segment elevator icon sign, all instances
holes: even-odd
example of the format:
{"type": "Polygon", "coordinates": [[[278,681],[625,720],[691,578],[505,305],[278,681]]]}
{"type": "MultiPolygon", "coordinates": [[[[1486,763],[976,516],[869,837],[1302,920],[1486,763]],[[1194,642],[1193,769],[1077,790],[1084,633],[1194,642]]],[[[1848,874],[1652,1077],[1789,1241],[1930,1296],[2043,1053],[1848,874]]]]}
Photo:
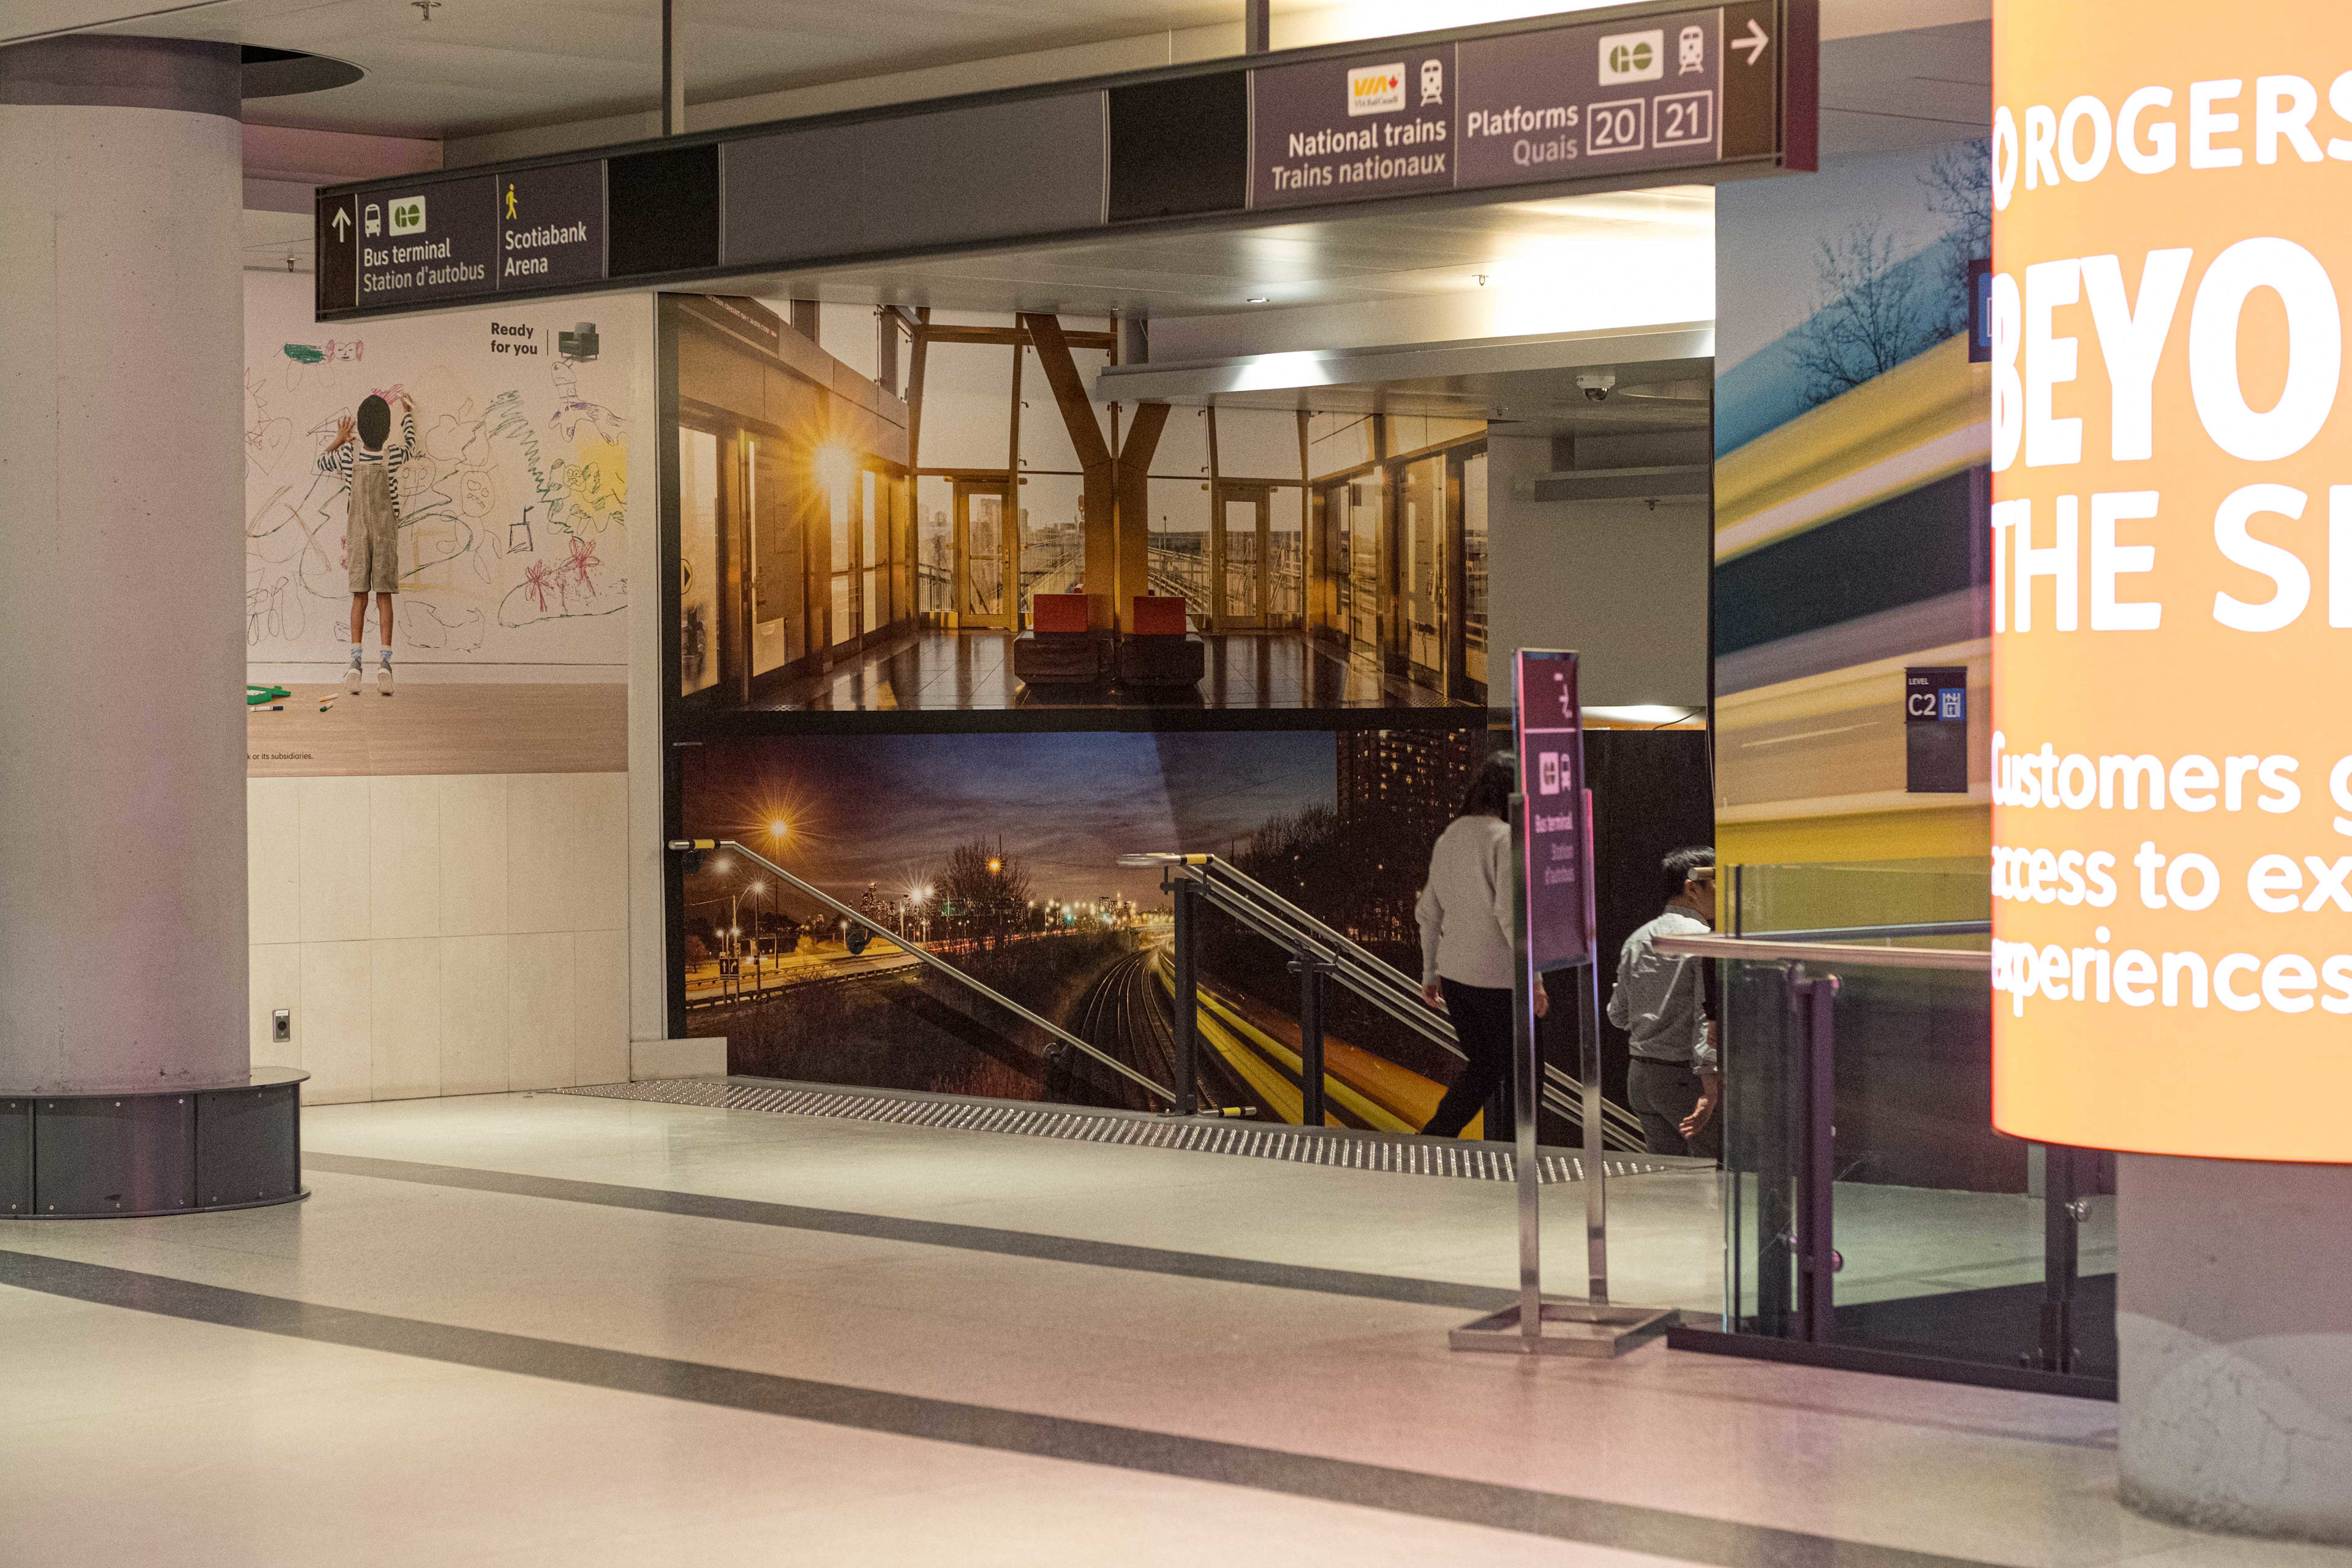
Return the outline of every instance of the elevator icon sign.
{"type": "Polygon", "coordinates": [[[390,205],[389,214],[390,233],[395,236],[423,232],[426,226],[425,197],[419,195],[394,200],[390,205]]]}

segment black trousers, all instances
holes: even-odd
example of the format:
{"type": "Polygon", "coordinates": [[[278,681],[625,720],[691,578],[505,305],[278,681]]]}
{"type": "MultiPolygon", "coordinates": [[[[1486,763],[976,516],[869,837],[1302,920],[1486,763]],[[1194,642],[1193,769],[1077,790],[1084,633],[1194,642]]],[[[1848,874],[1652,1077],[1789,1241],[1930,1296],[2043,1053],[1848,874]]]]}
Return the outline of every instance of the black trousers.
{"type": "MultiPolygon", "coordinates": [[[[1513,1106],[1511,1057],[1514,1042],[1513,992],[1508,988],[1475,986],[1441,979],[1446,1009],[1466,1060],[1423,1132],[1431,1135],[1455,1138],[1500,1087],[1506,1107],[1513,1106]]],[[[1487,1130],[1489,1137],[1512,1135],[1509,1127],[1487,1130]]]]}
{"type": "Polygon", "coordinates": [[[1721,1114],[1719,1107],[1697,1136],[1685,1141],[1678,1124],[1693,1112],[1704,1087],[1698,1074],[1686,1066],[1635,1057],[1628,1062],[1628,1100],[1644,1127],[1646,1152],[1658,1154],[1719,1157],[1721,1150],[1721,1114]]]}

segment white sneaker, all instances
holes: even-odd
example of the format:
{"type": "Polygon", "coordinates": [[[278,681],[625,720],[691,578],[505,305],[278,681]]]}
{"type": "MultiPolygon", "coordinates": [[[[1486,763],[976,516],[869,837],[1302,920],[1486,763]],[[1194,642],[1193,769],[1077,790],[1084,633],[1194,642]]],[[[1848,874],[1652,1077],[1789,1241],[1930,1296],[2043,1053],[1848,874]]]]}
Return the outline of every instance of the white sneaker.
{"type": "Polygon", "coordinates": [[[348,693],[356,695],[361,691],[363,676],[363,668],[361,658],[354,654],[350,662],[346,673],[346,683],[348,693]]]}
{"type": "Polygon", "coordinates": [[[383,696],[389,697],[394,694],[394,679],[392,664],[387,660],[379,663],[375,679],[378,690],[383,696]]]}

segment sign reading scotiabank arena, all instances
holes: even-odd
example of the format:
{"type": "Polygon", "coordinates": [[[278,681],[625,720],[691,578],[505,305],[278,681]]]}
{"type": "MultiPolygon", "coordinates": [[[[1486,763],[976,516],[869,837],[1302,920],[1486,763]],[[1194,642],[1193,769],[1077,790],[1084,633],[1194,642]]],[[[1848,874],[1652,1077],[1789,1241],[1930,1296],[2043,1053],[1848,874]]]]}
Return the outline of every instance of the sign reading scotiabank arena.
{"type": "Polygon", "coordinates": [[[2345,289],[2352,289],[2352,6],[2298,0],[1996,0],[1992,191],[1994,1123],[2006,1133],[2053,1142],[2189,1155],[2352,1163],[2352,414],[2344,385],[2345,289]]]}

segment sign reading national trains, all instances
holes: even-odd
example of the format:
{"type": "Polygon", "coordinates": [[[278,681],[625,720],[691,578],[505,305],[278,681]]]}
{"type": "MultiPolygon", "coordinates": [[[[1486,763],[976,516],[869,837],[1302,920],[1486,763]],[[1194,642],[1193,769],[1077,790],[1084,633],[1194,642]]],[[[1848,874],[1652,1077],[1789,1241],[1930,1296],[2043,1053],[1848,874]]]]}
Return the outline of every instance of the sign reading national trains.
{"type": "Polygon", "coordinates": [[[1249,200],[1252,208],[1274,208],[1448,189],[1453,185],[1454,48],[1448,44],[1433,48],[1261,69],[1251,73],[1255,155],[1249,200]]]}

